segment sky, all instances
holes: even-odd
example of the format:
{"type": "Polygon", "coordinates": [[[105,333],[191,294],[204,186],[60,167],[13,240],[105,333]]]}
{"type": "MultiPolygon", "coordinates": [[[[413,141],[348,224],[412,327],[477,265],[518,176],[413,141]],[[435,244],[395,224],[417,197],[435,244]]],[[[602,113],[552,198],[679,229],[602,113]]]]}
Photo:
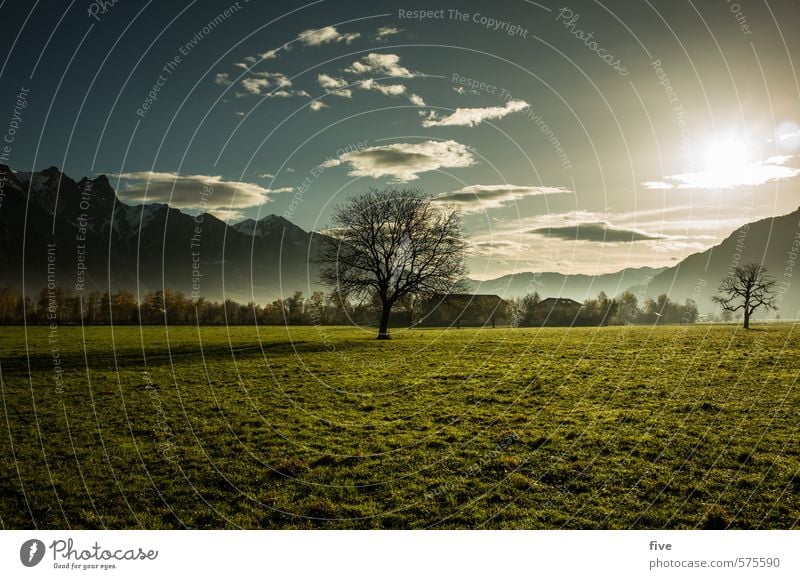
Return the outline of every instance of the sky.
{"type": "Polygon", "coordinates": [[[796,210],[800,202],[800,40],[794,30],[800,21],[800,3],[793,1],[694,2],[677,0],[535,2],[524,0],[445,3],[196,1],[182,2],[4,1],[0,7],[4,62],[0,68],[0,132],[5,132],[1,161],[20,172],[56,166],[73,178],[106,174],[127,203],[166,202],[189,213],[208,210],[229,223],[278,213],[307,230],[325,231],[333,207],[372,187],[415,187],[462,210],[470,242],[470,277],[481,280],[524,270],[596,274],[643,266],[662,267],[718,243],[743,223],[796,210]]]}

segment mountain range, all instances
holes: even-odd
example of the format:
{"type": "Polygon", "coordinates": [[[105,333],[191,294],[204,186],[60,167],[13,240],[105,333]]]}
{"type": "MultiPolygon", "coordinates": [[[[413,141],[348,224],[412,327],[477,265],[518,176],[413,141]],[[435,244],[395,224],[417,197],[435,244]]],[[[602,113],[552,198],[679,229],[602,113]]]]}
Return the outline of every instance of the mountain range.
{"type": "MultiPolygon", "coordinates": [[[[169,288],[209,299],[266,302],[301,290],[307,295],[320,288],[315,260],[326,236],[306,231],[281,216],[269,215],[257,221],[249,219],[230,225],[207,213],[191,215],[165,204],[128,205],[120,200],[105,175],[74,181],[54,166],[37,173],[16,173],[0,164],[0,283],[23,288],[31,296],[52,281],[75,292],[76,284],[85,291],[126,289],[140,295],[152,289],[169,288]]],[[[793,267],[800,247],[800,209],[787,215],[759,220],[734,231],[721,244],[690,256],[669,268],[627,268],[615,273],[592,276],[542,272],[523,272],[485,281],[467,280],[474,292],[513,297],[536,291],[543,297],[567,297],[580,301],[603,291],[611,297],[629,289],[642,298],[667,293],[674,302],[694,298],[702,313],[715,310],[711,300],[721,279],[736,265],[754,261],[763,264],[779,282],[781,318],[800,318],[800,281],[792,282],[793,267]]]]}
{"type": "Polygon", "coordinates": [[[244,302],[251,300],[261,303],[298,290],[307,293],[318,288],[314,264],[323,236],[306,232],[282,217],[270,215],[258,221],[248,220],[230,226],[207,212],[191,215],[164,204],[128,205],[119,199],[105,175],[74,181],[53,166],[35,174],[15,173],[0,164],[0,175],[5,175],[0,213],[0,283],[25,288],[26,294],[36,293],[48,283],[48,273],[54,276],[56,283],[72,291],[82,282],[85,291],[127,289],[135,294],[165,288],[217,300],[225,297],[244,302]]]}

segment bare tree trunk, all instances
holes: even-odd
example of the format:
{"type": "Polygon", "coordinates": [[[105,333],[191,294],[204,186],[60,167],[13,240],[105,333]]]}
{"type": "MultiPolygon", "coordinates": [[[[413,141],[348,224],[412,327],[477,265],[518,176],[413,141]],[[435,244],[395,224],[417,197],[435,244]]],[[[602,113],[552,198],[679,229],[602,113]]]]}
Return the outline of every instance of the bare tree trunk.
{"type": "Polygon", "coordinates": [[[749,309],[746,304],[744,308],[743,323],[743,328],[746,329],[750,329],[750,313],[749,309]]]}
{"type": "Polygon", "coordinates": [[[377,339],[381,340],[384,339],[390,339],[388,331],[388,327],[391,309],[392,305],[388,302],[384,302],[382,307],[379,330],[378,334],[377,339]]]}

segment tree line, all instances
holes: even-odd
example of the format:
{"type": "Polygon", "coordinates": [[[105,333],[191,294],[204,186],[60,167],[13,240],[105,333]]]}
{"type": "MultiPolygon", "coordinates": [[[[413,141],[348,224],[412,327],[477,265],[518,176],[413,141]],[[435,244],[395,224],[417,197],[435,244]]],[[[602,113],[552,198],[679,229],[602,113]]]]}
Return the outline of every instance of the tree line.
{"type": "MultiPolygon", "coordinates": [[[[342,293],[315,291],[309,297],[297,290],[292,296],[263,304],[238,302],[232,299],[217,301],[190,298],[182,292],[169,289],[147,291],[139,301],[130,291],[103,292],[97,291],[74,294],[59,286],[41,289],[37,297],[23,296],[17,287],[0,285],[0,325],[32,324],[95,325],[163,324],[244,325],[257,323],[263,325],[327,325],[374,324],[379,322],[383,311],[381,302],[377,296],[365,301],[354,301],[342,293]]],[[[537,293],[507,300],[508,306],[498,318],[498,322],[505,325],[531,326],[544,325],[608,325],[674,323],[694,323],[698,317],[697,307],[692,299],[677,305],[664,294],[655,299],[646,298],[640,307],[638,297],[629,291],[611,299],[602,291],[595,299],[586,300],[576,314],[566,314],[557,310],[548,313],[540,306],[541,300],[537,293]]],[[[422,301],[409,298],[399,302],[392,316],[392,326],[410,326],[426,314],[421,307],[422,301]]]]}
{"type": "Polygon", "coordinates": [[[128,290],[84,292],[75,295],[60,286],[42,289],[37,297],[23,296],[18,288],[11,286],[0,286],[0,325],[33,324],[81,324],[92,325],[121,324],[220,324],[256,324],[273,325],[346,324],[352,321],[361,322],[370,317],[371,309],[367,304],[353,304],[337,295],[314,292],[308,299],[298,290],[289,298],[275,300],[263,305],[252,302],[242,303],[229,299],[214,301],[204,298],[192,299],[182,292],[169,289],[147,291],[140,300],[128,290]]]}
{"type": "Polygon", "coordinates": [[[682,304],[674,302],[665,294],[660,295],[655,299],[648,297],[639,304],[639,296],[627,290],[615,298],[611,298],[602,290],[595,298],[585,300],[579,309],[557,308],[550,309],[542,305],[542,301],[538,293],[531,293],[519,298],[508,300],[510,304],[510,317],[515,320],[515,325],[524,326],[560,325],[574,325],[595,326],[639,324],[643,325],[687,323],[695,323],[699,317],[698,307],[694,300],[688,299],[682,304]]]}

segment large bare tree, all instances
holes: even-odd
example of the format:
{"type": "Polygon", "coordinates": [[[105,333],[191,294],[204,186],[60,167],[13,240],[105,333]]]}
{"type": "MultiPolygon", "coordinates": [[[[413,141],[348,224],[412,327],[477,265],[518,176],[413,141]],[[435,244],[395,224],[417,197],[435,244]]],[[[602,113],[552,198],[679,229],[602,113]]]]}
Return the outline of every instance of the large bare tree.
{"type": "Polygon", "coordinates": [[[322,281],[335,291],[356,297],[377,297],[381,305],[381,312],[378,339],[389,339],[388,325],[392,308],[399,300],[410,295],[422,296],[449,292],[459,285],[466,273],[464,258],[466,244],[460,213],[455,209],[436,203],[419,189],[401,189],[390,187],[381,190],[373,189],[349,200],[347,204],[335,208],[332,218],[332,236],[323,246],[320,255],[322,281]]]}
{"type": "Polygon", "coordinates": [[[766,268],[756,263],[750,263],[736,267],[730,275],[723,279],[719,287],[720,295],[715,296],[711,299],[720,305],[724,311],[733,312],[743,309],[743,329],[749,329],[751,316],[757,308],[762,307],[768,310],[776,308],[775,280],[768,274],[766,268]]]}

